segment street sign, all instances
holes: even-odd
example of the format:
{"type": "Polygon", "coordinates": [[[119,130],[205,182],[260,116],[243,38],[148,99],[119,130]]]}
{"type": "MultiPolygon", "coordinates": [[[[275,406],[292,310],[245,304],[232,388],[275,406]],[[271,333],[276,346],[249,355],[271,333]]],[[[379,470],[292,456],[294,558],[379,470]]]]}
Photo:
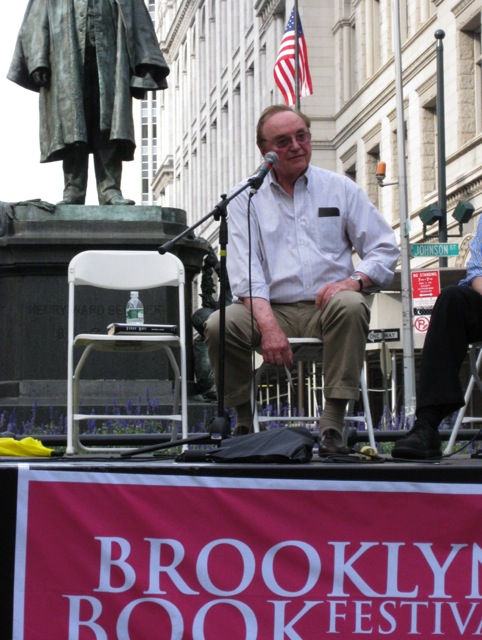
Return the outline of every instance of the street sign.
{"type": "Polygon", "coordinates": [[[456,243],[425,243],[423,244],[412,244],[411,247],[413,257],[436,257],[455,256],[459,255],[459,245],[456,243]]]}
{"type": "Polygon", "coordinates": [[[400,329],[394,329],[376,330],[370,330],[367,338],[368,342],[372,343],[385,342],[391,342],[400,341],[400,329]]]}
{"type": "Polygon", "coordinates": [[[426,334],[430,321],[431,314],[437,298],[440,293],[440,274],[439,270],[421,270],[419,271],[412,271],[411,276],[412,280],[413,326],[415,333],[426,334]]]}

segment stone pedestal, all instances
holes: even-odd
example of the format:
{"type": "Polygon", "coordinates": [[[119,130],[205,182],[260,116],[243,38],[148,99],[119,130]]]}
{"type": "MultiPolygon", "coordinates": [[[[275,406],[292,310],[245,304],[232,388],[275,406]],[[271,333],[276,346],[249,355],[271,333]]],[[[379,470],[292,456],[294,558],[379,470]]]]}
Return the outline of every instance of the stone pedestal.
{"type": "MultiPolygon", "coordinates": [[[[65,406],[67,359],[67,306],[68,300],[67,267],[73,256],[82,251],[95,248],[154,250],[186,229],[186,214],[181,209],[132,206],[57,206],[51,214],[32,202],[15,206],[15,220],[8,220],[4,234],[0,240],[0,404],[37,402],[42,405],[57,400],[65,406]]],[[[81,317],[80,331],[104,333],[109,322],[125,322],[125,308],[129,292],[93,292],[86,287],[77,300],[81,317]]],[[[135,392],[144,386],[143,382],[170,376],[169,370],[161,371],[154,357],[148,357],[131,366],[134,358],[130,357],[128,370],[117,358],[128,357],[117,355],[115,362],[87,363],[85,377],[108,379],[125,378],[133,381],[127,388],[135,392]]],[[[186,326],[189,334],[191,325],[192,305],[191,281],[201,268],[207,244],[194,236],[180,240],[172,249],[186,267],[186,326]]],[[[141,296],[145,309],[145,322],[162,323],[172,319],[169,298],[154,297],[146,292],[141,296]]],[[[188,382],[193,380],[192,349],[188,349],[188,382]]],[[[99,402],[105,401],[104,392],[99,391],[99,402]]],[[[126,388],[125,384],[117,386],[119,393],[126,388]]],[[[91,392],[95,400],[95,388],[91,392]]]]}

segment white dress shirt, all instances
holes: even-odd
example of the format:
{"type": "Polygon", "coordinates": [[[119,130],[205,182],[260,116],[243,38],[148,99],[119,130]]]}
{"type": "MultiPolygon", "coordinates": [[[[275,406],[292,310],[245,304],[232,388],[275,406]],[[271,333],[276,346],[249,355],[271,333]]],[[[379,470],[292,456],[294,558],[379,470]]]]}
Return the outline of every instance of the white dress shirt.
{"type": "Polygon", "coordinates": [[[351,179],[327,170],[309,165],[307,170],[296,182],[293,198],[278,185],[272,170],[258,191],[250,200],[250,224],[248,230],[248,213],[249,189],[245,190],[229,204],[227,259],[227,269],[232,292],[236,298],[249,298],[251,278],[251,295],[269,300],[274,303],[289,303],[314,300],[319,290],[326,284],[344,279],[354,273],[353,248],[360,258],[355,269],[367,275],[378,289],[389,286],[400,253],[393,230],[364,193],[351,179]]]}

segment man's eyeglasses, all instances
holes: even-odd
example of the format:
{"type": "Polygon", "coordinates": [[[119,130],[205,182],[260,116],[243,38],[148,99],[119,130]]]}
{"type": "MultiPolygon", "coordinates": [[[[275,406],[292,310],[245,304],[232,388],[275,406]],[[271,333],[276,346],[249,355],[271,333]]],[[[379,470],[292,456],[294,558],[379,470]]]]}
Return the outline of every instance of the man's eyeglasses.
{"type": "Polygon", "coordinates": [[[303,130],[298,132],[292,136],[280,136],[271,140],[265,140],[274,146],[279,149],[283,149],[287,147],[291,144],[293,139],[295,139],[297,143],[301,144],[308,143],[311,139],[311,132],[307,130],[303,130]]]}

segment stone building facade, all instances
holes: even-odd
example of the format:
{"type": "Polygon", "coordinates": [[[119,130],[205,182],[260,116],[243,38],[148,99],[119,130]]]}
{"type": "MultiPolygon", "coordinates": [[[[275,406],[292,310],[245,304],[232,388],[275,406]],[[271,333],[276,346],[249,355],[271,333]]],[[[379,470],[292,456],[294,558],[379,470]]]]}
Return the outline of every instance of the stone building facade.
{"type": "MultiPolygon", "coordinates": [[[[267,105],[283,102],[272,72],[279,45],[292,5],[281,0],[157,0],[156,19],[159,40],[172,69],[167,91],[157,96],[158,170],[151,187],[159,205],[185,208],[190,225],[212,210],[222,194],[230,191],[238,182],[255,171],[261,159],[254,142],[256,118],[267,105]]],[[[383,160],[388,168],[385,183],[396,182],[398,176],[396,99],[393,0],[299,0],[298,7],[307,43],[314,94],[301,100],[301,108],[313,119],[313,163],[349,175],[360,184],[399,234],[399,197],[397,184],[381,187],[375,175],[378,162],[383,160]]],[[[444,30],[442,59],[444,64],[446,180],[449,235],[460,229],[451,214],[459,200],[468,200],[475,206],[475,215],[462,231],[469,234],[482,208],[482,65],[481,34],[482,0],[400,0],[400,21],[408,201],[412,242],[423,241],[423,227],[418,215],[426,206],[437,202],[437,41],[435,31],[444,30]]],[[[217,223],[209,221],[196,232],[216,244],[217,223]]],[[[413,260],[415,266],[427,266],[426,262],[413,260]]],[[[437,232],[435,224],[426,233],[437,232]]]]}
{"type": "MultiPolygon", "coordinates": [[[[313,163],[349,176],[361,186],[392,225],[399,239],[409,234],[410,244],[438,239],[438,223],[424,227],[420,215],[429,205],[438,204],[439,166],[445,170],[448,240],[460,244],[460,256],[446,259],[447,266],[464,266],[468,256],[468,244],[482,209],[482,55],[481,40],[482,0],[297,0],[307,45],[314,95],[301,99],[301,109],[312,118],[313,163]],[[451,216],[459,201],[467,201],[475,208],[471,221],[461,225],[451,216]],[[396,52],[401,53],[403,95],[396,89],[396,52]],[[437,115],[444,126],[444,157],[440,156],[437,115]],[[404,130],[405,160],[399,168],[399,131],[404,130]],[[386,178],[382,181],[375,176],[380,161],[386,162],[386,178]],[[441,113],[437,114],[437,94],[442,87],[445,97],[441,113]],[[400,197],[399,176],[404,176],[406,200],[400,197]],[[401,48],[394,45],[394,35],[400,32],[401,48]],[[443,61],[443,84],[436,72],[443,61]],[[403,104],[403,126],[397,119],[403,104]]],[[[158,170],[150,186],[158,204],[186,209],[190,226],[208,214],[226,193],[255,171],[262,159],[255,145],[255,124],[264,107],[283,101],[274,81],[273,68],[285,26],[293,5],[285,0],[156,0],[156,23],[159,40],[171,68],[168,90],[157,96],[158,170]]],[[[196,228],[196,232],[216,248],[219,223],[211,218],[196,228]]],[[[438,258],[410,258],[411,270],[439,266],[438,258]]]]}

